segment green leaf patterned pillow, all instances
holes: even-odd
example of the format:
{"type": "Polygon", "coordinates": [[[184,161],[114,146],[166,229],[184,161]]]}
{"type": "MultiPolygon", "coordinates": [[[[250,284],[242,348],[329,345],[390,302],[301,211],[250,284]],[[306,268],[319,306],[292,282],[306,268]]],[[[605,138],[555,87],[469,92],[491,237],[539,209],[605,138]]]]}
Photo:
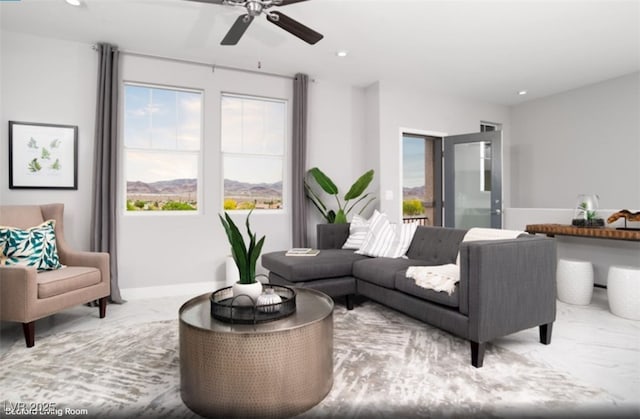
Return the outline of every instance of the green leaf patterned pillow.
{"type": "Polygon", "coordinates": [[[34,267],[39,271],[54,270],[62,267],[59,260],[56,243],[55,228],[55,220],[48,220],[40,225],[25,230],[13,227],[0,226],[0,265],[20,265],[34,267]]]}

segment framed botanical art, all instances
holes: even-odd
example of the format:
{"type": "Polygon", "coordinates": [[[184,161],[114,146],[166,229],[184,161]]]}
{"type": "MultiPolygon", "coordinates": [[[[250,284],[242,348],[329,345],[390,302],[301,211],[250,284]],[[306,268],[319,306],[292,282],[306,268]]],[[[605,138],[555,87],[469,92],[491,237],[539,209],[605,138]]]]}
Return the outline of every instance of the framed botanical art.
{"type": "Polygon", "coordinates": [[[77,154],[78,130],[77,126],[9,121],[9,189],[70,189],[77,190],[77,154]]]}

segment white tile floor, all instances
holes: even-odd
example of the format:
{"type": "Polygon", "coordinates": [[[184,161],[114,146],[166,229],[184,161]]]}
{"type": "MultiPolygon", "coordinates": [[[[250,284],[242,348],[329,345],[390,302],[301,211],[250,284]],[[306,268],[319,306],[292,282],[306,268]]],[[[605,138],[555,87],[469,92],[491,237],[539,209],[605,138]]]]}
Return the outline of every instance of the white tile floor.
{"type": "MultiPolygon", "coordinates": [[[[608,391],[622,405],[629,405],[640,409],[640,321],[629,320],[614,316],[608,310],[606,290],[596,288],[592,302],[587,306],[577,306],[558,302],[557,318],[554,327],[551,345],[541,345],[538,340],[538,329],[534,328],[498,339],[493,343],[541,362],[552,368],[565,371],[583,382],[608,391]]],[[[121,327],[152,321],[176,319],[179,307],[191,296],[175,296],[161,298],[130,301],[122,305],[108,305],[106,319],[98,319],[98,309],[84,306],[76,307],[36,322],[36,344],[44,336],[56,333],[100,328],[121,327]]],[[[4,352],[17,341],[23,342],[22,328],[19,324],[2,322],[0,326],[0,352],[4,352]]]]}

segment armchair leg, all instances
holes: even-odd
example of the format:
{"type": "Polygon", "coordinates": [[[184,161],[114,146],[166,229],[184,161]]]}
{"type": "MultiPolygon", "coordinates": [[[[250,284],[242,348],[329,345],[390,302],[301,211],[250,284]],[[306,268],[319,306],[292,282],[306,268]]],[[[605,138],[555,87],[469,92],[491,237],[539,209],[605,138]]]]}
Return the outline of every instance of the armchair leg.
{"type": "Polygon", "coordinates": [[[99,316],[100,318],[104,318],[106,315],[106,311],[107,301],[108,297],[104,297],[99,299],[99,316]]]}
{"type": "Polygon", "coordinates": [[[547,345],[551,343],[551,340],[553,323],[547,323],[549,324],[544,324],[539,326],[539,332],[540,342],[543,344],[547,345]]]}
{"type": "Polygon", "coordinates": [[[35,334],[35,321],[33,321],[26,323],[22,323],[24,335],[25,336],[26,346],[29,348],[34,346],[35,334]]]}
{"type": "Polygon", "coordinates": [[[470,341],[471,351],[471,362],[474,367],[478,368],[482,367],[484,355],[486,347],[486,342],[481,343],[470,341]]]}
{"type": "Polygon", "coordinates": [[[352,294],[348,294],[350,295],[346,295],[346,306],[347,310],[353,310],[354,306],[354,295],[352,294]]]}

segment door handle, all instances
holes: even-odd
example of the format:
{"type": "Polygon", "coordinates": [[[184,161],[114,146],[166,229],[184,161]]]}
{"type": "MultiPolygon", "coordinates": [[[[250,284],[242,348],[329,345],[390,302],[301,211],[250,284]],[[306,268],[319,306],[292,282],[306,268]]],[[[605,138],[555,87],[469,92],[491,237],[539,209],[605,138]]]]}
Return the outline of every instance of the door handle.
{"type": "Polygon", "coordinates": [[[501,214],[501,210],[500,209],[496,209],[496,210],[491,211],[491,214],[495,214],[499,215],[501,214]]]}

